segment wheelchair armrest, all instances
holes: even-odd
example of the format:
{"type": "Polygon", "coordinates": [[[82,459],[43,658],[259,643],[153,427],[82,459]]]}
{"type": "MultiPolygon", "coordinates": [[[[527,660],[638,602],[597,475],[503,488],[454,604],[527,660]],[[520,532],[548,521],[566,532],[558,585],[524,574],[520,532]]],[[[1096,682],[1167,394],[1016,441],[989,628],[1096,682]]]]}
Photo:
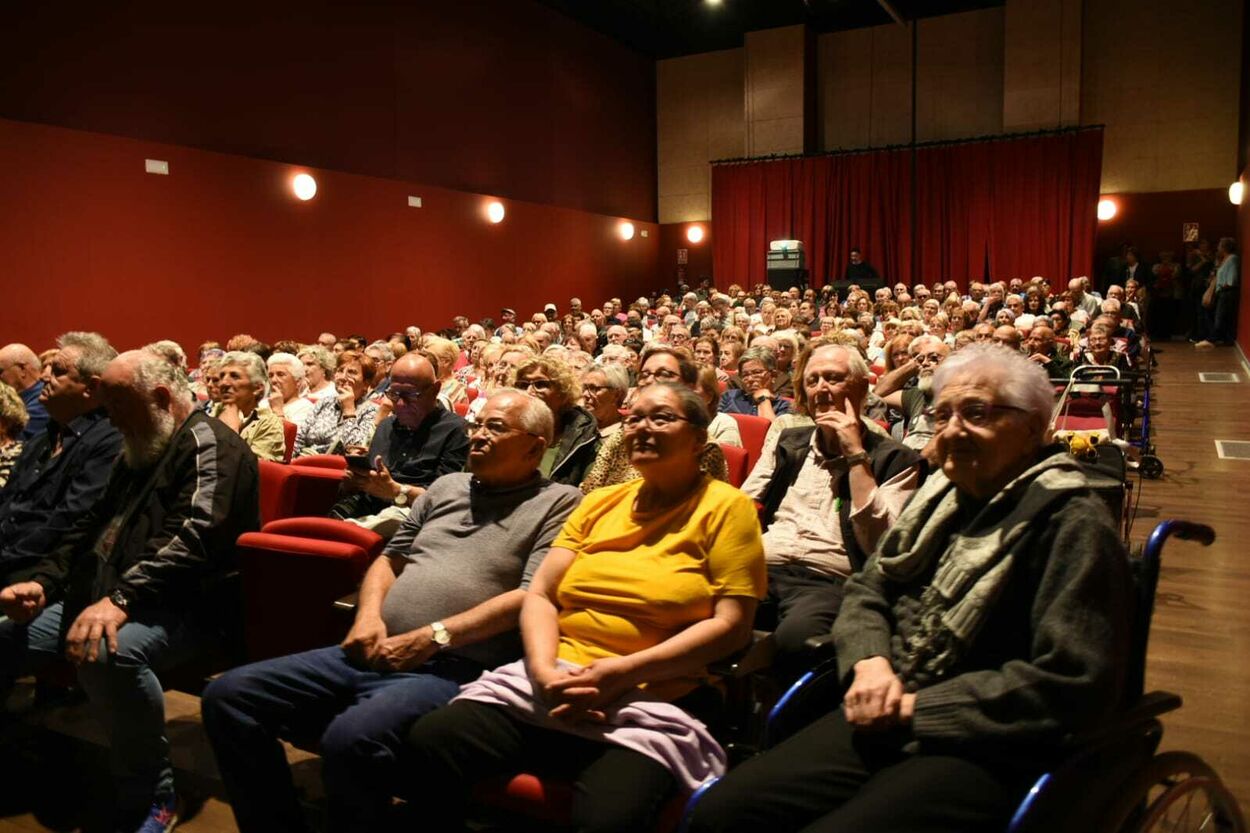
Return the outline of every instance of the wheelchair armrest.
{"type": "Polygon", "coordinates": [[[805,647],[814,652],[819,652],[823,655],[827,651],[831,656],[834,649],[834,640],[832,632],[809,638],[805,642],[805,647]]]}
{"type": "Polygon", "coordinates": [[[336,600],[333,605],[336,610],[354,613],[357,607],[359,599],[359,592],[354,592],[336,600]]]}
{"type": "Polygon", "coordinates": [[[764,670],[771,666],[776,653],[776,646],[771,631],[754,631],[749,645],[729,656],[710,664],[708,669],[711,674],[722,677],[739,679],[764,670]]]}
{"type": "Polygon", "coordinates": [[[1180,708],[1182,704],[1181,696],[1170,692],[1156,691],[1145,694],[1130,708],[1094,729],[1071,736],[1064,744],[1069,747],[1082,749],[1100,745],[1107,741],[1124,735],[1127,731],[1157,718],[1162,715],[1180,708]]]}

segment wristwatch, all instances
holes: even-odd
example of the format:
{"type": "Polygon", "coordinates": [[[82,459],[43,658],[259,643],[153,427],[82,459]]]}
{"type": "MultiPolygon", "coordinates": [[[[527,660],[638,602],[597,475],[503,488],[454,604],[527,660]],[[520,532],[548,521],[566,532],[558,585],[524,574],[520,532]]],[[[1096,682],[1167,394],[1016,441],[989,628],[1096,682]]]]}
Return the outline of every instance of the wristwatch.
{"type": "Polygon", "coordinates": [[[851,455],[848,455],[843,458],[848,468],[861,463],[867,462],[869,458],[866,451],[862,451],[851,455]]]}
{"type": "Polygon", "coordinates": [[[124,611],[128,611],[130,600],[128,596],[120,589],[114,589],[109,595],[110,601],[117,607],[124,611]]]}
{"type": "Polygon", "coordinates": [[[770,398],[765,394],[761,394],[753,398],[753,401],[757,404],[763,403],[763,402],[768,400],[770,398]]]}
{"type": "Polygon", "coordinates": [[[401,484],[399,493],[393,500],[395,506],[403,508],[408,506],[410,502],[409,495],[407,487],[401,484]]]}
{"type": "Polygon", "coordinates": [[[432,638],[439,650],[447,649],[451,644],[451,635],[445,626],[441,621],[435,621],[430,624],[433,633],[432,638]]]}

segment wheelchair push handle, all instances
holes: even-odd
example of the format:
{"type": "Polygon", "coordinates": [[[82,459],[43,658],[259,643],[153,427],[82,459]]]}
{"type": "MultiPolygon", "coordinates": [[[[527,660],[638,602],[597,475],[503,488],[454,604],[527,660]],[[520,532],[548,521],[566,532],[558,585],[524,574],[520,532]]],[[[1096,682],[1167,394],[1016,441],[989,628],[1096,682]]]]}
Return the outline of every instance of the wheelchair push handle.
{"type": "Polygon", "coordinates": [[[1209,546],[1216,540],[1216,534],[1213,528],[1207,525],[1181,520],[1171,519],[1159,523],[1152,532],[1146,544],[1146,550],[1151,555],[1157,555],[1168,538],[1174,536],[1184,540],[1196,541],[1205,546],[1209,546]]]}

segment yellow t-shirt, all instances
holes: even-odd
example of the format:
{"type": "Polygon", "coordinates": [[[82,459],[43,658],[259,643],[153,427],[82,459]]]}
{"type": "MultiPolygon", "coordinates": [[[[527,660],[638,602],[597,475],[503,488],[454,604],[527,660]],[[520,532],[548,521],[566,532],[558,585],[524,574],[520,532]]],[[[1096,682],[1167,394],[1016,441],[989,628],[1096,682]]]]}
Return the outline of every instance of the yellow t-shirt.
{"type": "MultiPolygon", "coordinates": [[[[737,488],[706,476],[688,499],[674,508],[644,515],[634,512],[634,502],[645,481],[636,480],[591,492],[574,511],[552,545],[577,553],[558,588],[560,642],[558,657],[581,666],[600,658],[628,655],[662,642],[697,622],[711,617],[716,599],[727,596],[763,598],[767,580],[761,534],[754,503],[737,488]]],[[[670,701],[695,688],[699,678],[667,680],[647,687],[651,696],[670,701]]]]}

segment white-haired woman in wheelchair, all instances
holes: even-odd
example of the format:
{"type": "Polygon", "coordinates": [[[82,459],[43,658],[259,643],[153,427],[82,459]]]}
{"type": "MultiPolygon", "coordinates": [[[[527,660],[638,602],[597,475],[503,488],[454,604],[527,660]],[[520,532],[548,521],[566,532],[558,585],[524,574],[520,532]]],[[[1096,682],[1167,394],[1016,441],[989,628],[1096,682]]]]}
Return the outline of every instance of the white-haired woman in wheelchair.
{"type": "Polygon", "coordinates": [[[735,769],[707,793],[696,809],[691,831],[975,831],[1002,830],[1031,782],[1062,755],[1064,739],[1096,725],[1121,707],[1131,624],[1131,580],[1114,519],[1071,456],[1046,442],[1054,393],[1044,371],[1022,355],[995,345],[972,345],[950,356],[935,374],[933,458],[941,468],[920,488],[861,572],[850,579],[833,633],[839,676],[845,688],[842,703],[771,750],[735,769]]]}
{"type": "Polygon", "coordinates": [[[750,498],[699,469],[709,416],[699,396],[683,385],[658,381],[643,389],[624,424],[625,443],[641,478],[594,491],[572,513],[532,581],[519,618],[526,658],[489,672],[466,686],[451,704],[418,720],[409,735],[409,783],[418,784],[424,830],[459,829],[467,788],[482,779],[521,772],[562,775],[574,780],[573,821],[575,829],[632,833],[649,830],[664,800],[682,788],[689,791],[724,771],[725,755],[698,716],[717,695],[701,685],[707,665],[747,643],[757,603],[766,583],[762,541],[750,498]]]}

